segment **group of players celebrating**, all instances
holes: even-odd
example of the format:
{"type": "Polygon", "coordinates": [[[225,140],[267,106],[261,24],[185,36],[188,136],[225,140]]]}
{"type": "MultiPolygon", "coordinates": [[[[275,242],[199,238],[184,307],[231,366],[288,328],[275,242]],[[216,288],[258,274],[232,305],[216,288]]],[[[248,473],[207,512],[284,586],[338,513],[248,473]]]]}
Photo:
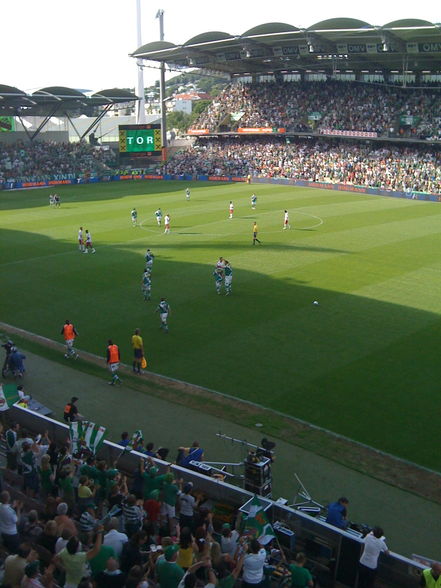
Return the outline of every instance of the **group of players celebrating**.
{"type": "Polygon", "coordinates": [[[230,262],[222,257],[220,257],[217,263],[213,272],[213,275],[215,283],[215,288],[218,295],[220,296],[223,284],[225,288],[225,295],[231,295],[232,291],[232,285],[233,271],[231,267],[230,262]]]}

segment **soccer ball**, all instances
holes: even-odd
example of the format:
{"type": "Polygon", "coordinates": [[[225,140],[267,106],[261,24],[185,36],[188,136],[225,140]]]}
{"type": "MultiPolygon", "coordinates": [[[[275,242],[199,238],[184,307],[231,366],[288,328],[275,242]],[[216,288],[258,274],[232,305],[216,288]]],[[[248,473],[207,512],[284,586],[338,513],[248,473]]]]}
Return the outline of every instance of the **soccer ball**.
{"type": "Polygon", "coordinates": [[[320,303],[316,300],[314,300],[313,303],[314,305],[318,305],[320,303]]]}

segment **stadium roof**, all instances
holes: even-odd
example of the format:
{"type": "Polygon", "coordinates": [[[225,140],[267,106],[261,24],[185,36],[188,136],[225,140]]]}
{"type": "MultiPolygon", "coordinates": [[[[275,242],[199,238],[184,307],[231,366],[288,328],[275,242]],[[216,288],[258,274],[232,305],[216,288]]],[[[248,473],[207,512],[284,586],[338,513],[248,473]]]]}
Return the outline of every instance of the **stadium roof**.
{"type": "Polygon", "coordinates": [[[164,63],[177,68],[198,68],[231,76],[298,71],[307,71],[332,73],[337,71],[372,72],[441,72],[441,25],[418,19],[397,20],[381,26],[374,26],[366,22],[350,18],[334,18],[317,23],[305,29],[281,22],[266,23],[252,28],[237,36],[219,31],[205,32],[190,39],[182,45],[161,41],[147,44],[134,51],[133,57],[164,63]]]}
{"type": "Polygon", "coordinates": [[[113,105],[138,100],[137,96],[127,90],[119,89],[106,89],[89,95],[75,89],[55,86],[44,88],[29,94],[14,87],[0,84],[0,114],[14,116],[60,116],[65,115],[74,116],[95,113],[100,109],[109,107],[113,105]]]}

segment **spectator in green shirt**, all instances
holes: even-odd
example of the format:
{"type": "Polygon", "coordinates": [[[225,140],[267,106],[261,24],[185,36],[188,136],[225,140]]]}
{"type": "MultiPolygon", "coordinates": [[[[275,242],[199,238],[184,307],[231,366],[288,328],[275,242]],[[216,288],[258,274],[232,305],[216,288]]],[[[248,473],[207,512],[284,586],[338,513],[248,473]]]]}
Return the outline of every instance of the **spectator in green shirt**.
{"type": "Polygon", "coordinates": [[[302,588],[313,587],[313,579],[310,571],[306,568],[304,566],[306,562],[306,557],[304,553],[298,553],[295,559],[295,562],[288,566],[291,573],[291,588],[302,588]]]}
{"type": "Polygon", "coordinates": [[[183,569],[176,563],[177,553],[179,550],[179,545],[169,545],[164,552],[164,559],[158,561],[157,566],[157,572],[160,588],[178,588],[178,586],[185,573],[183,569]]]}

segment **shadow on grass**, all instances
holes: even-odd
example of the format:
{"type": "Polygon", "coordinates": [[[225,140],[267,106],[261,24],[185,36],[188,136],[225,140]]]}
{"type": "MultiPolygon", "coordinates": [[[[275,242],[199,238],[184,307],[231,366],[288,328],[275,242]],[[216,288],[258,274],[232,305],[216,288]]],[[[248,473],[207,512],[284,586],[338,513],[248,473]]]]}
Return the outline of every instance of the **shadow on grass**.
{"type": "MultiPolygon", "coordinates": [[[[441,323],[438,315],[408,307],[309,285],[298,270],[281,265],[282,277],[276,278],[256,270],[234,269],[232,296],[216,295],[212,273],[214,264],[224,244],[167,243],[167,247],[181,250],[218,249],[212,264],[182,261],[157,254],[152,273],[152,302],[144,302],[141,295],[142,257],[125,246],[109,245],[99,248],[96,255],[83,255],[76,251],[69,255],[57,255],[68,245],[34,234],[3,230],[0,236],[13,249],[19,248],[28,259],[5,266],[2,275],[1,304],[3,321],[53,339],[61,339],[60,328],[67,317],[79,330],[78,348],[101,355],[104,361],[107,339],[111,338],[119,345],[124,363],[131,362],[130,338],[135,327],[141,328],[151,370],[254,402],[327,428],[373,446],[430,467],[440,467],[441,459],[433,447],[433,433],[430,427],[423,427],[429,406],[432,415],[441,411],[441,398],[438,391],[441,374],[437,343],[441,337],[441,323]],[[163,295],[171,304],[170,333],[162,333],[156,306],[163,295]]],[[[287,249],[285,245],[275,244],[258,252],[274,271],[279,263],[279,252],[287,249]]],[[[293,245],[290,249],[297,252],[342,253],[338,250],[293,245]]]]}

